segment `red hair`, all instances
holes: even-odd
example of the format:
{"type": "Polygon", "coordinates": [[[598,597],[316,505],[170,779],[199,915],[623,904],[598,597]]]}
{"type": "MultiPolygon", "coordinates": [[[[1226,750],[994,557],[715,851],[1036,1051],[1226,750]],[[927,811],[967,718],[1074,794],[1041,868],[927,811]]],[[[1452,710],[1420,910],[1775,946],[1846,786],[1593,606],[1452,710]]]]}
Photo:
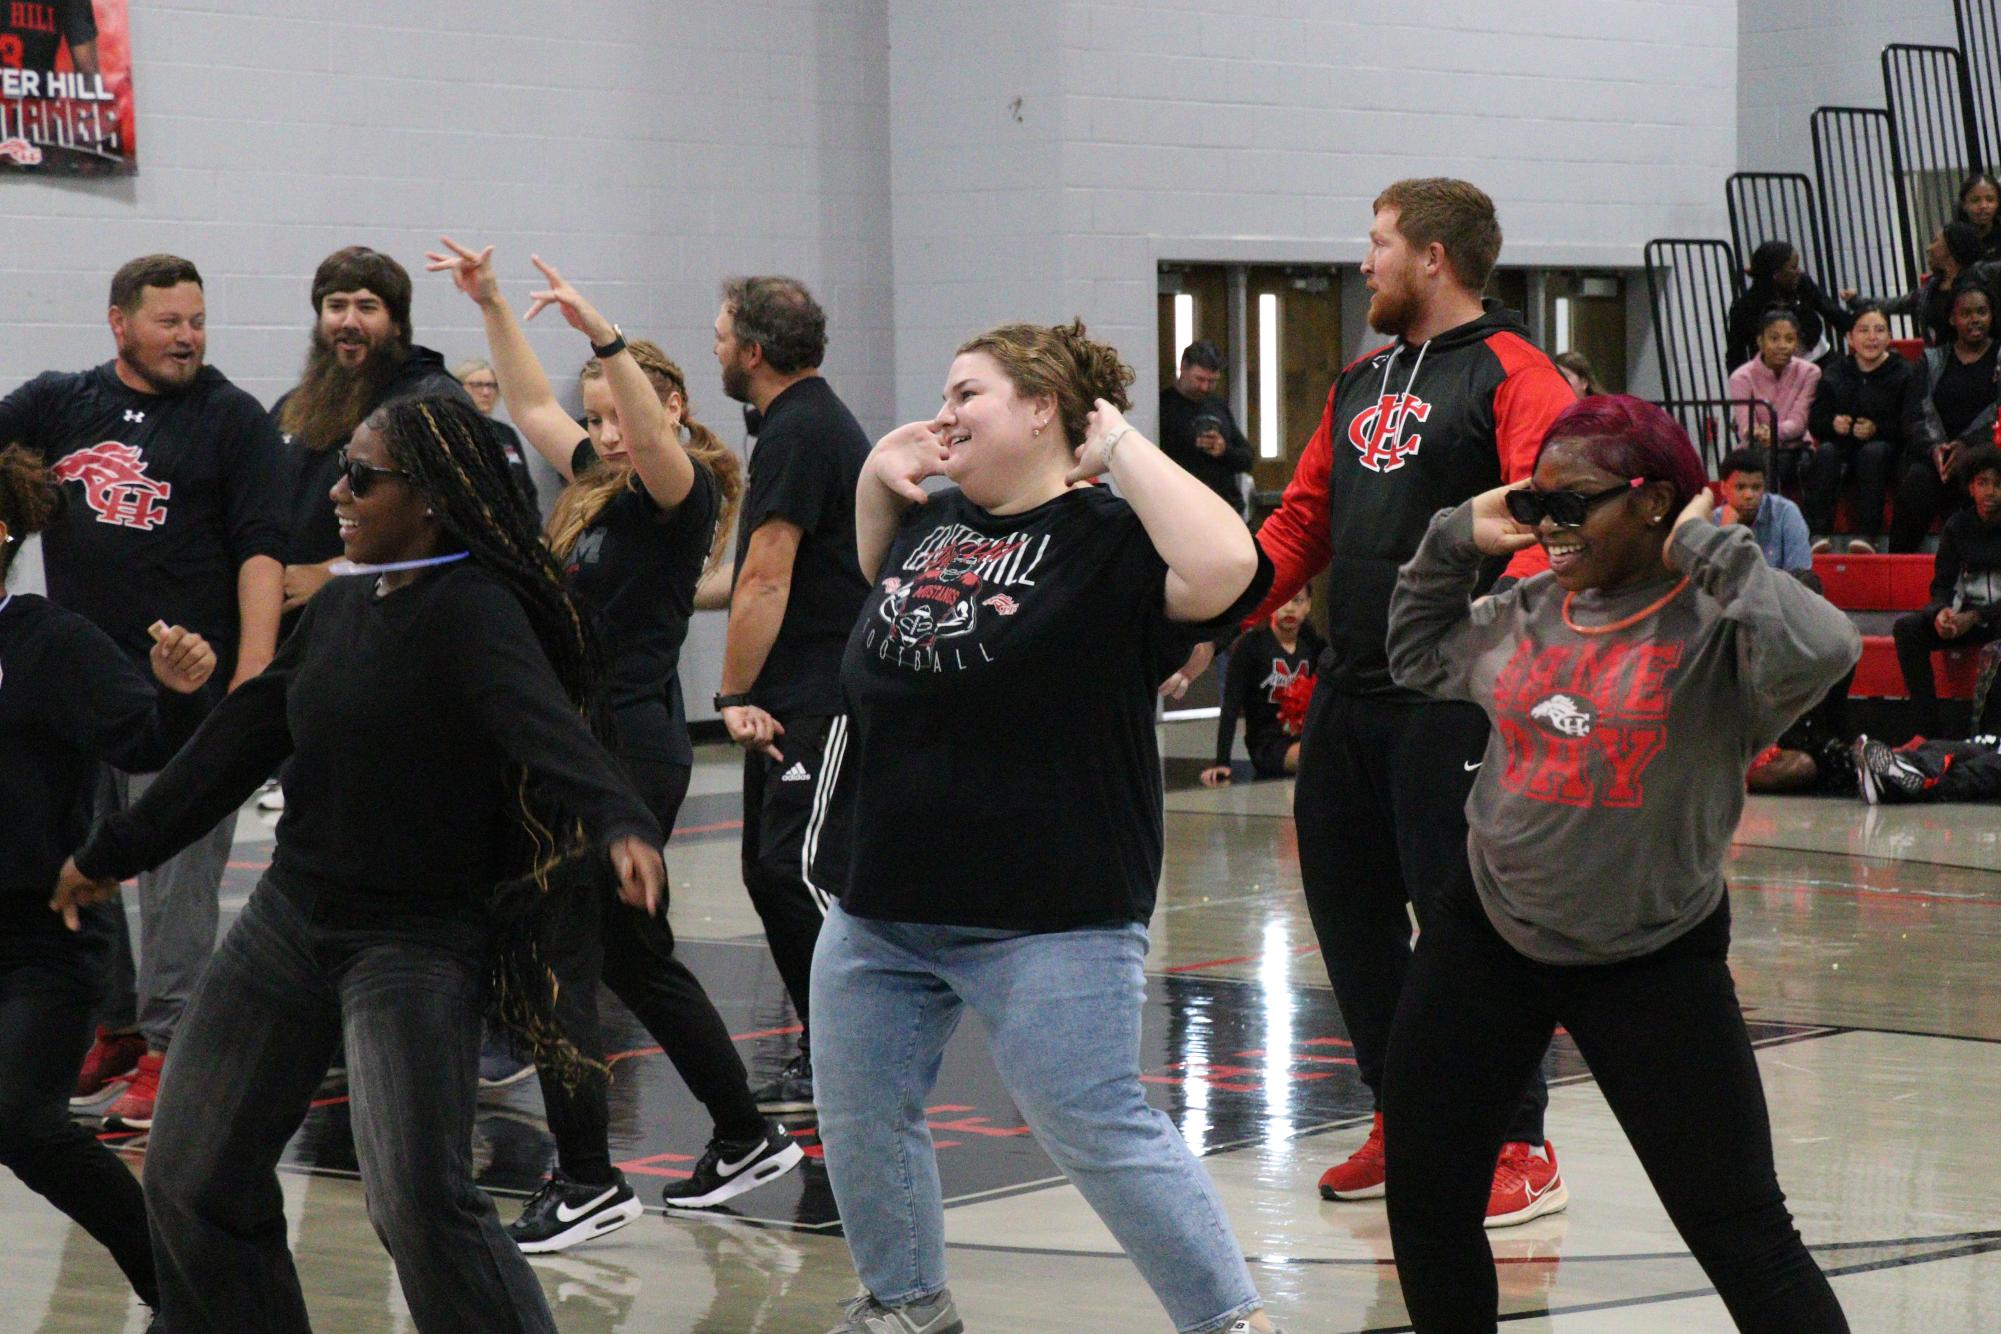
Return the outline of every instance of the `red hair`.
{"type": "Polygon", "coordinates": [[[1707,475],[1684,428],[1660,407],[1631,395],[1597,395],[1582,399],[1560,413],[1547,430],[1537,454],[1537,463],[1553,442],[1568,441],[1581,445],[1584,459],[1614,476],[1667,482],[1674,487],[1676,513],[1707,485],[1707,475]]]}

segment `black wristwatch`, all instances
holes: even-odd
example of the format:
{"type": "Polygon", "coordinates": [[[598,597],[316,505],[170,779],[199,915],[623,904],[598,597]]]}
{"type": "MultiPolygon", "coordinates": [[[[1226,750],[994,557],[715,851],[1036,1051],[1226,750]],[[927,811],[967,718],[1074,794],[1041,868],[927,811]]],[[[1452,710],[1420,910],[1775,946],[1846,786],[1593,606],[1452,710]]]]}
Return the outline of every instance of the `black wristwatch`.
{"type": "Polygon", "coordinates": [[[615,324],[613,325],[614,337],[610,342],[601,346],[593,343],[592,350],[595,356],[601,360],[610,358],[625,350],[627,345],[620,328],[615,324]]]}
{"type": "Polygon", "coordinates": [[[748,692],[732,694],[725,694],[718,692],[713,697],[713,706],[718,713],[727,708],[748,706],[751,702],[751,696],[748,692]]]}

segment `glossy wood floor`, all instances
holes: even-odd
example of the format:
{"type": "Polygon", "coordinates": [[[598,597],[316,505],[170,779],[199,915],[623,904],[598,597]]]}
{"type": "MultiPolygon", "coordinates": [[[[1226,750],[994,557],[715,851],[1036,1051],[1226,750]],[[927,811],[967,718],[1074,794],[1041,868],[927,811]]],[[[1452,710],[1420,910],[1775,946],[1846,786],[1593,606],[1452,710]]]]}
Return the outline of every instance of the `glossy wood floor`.
{"type": "MultiPolygon", "coordinates": [[[[1944,1334],[2001,1328],[2001,1163],[1992,1140],[2001,1096],[2001,808],[1880,808],[1832,799],[1754,799],[1731,855],[1737,979],[1760,1049],[1782,1178],[1803,1234],[1833,1278],[1856,1330],[1944,1334]]],[[[1301,902],[1287,784],[1209,791],[1170,784],[1168,870],[1154,932],[1146,1057],[1150,1087],[1212,1171],[1275,1316],[1292,1332],[1405,1328],[1380,1204],[1322,1204],[1312,1188],[1319,1172],[1358,1141],[1367,1103],[1343,1059],[1339,1024],[1301,902]]],[[[974,1024],[957,1038],[935,1110],[948,1177],[952,1286],[972,1331],[1124,1331],[1168,1328],[1151,1296],[1075,1192],[1051,1175],[990,1078],[974,1024]]],[[[564,1331],[824,1331],[855,1283],[815,1164],[716,1218],[650,1216],[598,1243],[534,1263],[564,1331]]],[[[1730,1323],[1667,1221],[1586,1071],[1559,1049],[1548,1124],[1573,1198],[1568,1212],[1494,1235],[1508,1330],[1727,1331],[1730,1323]]],[[[782,1002],[736,873],[733,759],[706,751],[672,852],[674,928],[737,1032],[783,1026],[782,1002]]],[[[318,1329],[362,1334],[413,1329],[354,1180],[339,1168],[338,1121],[310,1122],[284,1179],[298,1262],[318,1329]]],[[[0,1175],[6,1261],[0,1268],[0,1331],[138,1331],[144,1321],[103,1252],[9,1176],[0,1175]]],[[[663,1143],[698,1152],[706,1130],[664,1061],[637,1047],[614,1110],[615,1158],[663,1143]]],[[[481,1123],[483,1177],[510,1218],[548,1153],[532,1080],[490,1105],[481,1123]]],[[[246,813],[224,905],[227,922],[268,853],[269,825],[246,813]]],[[[1199,757],[1212,723],[1170,726],[1169,752],[1199,757]]],[[[782,1045],[747,1036],[752,1063],[782,1059],[782,1045]]],[[[650,1205],[657,1178],[633,1176],[650,1205]]]]}

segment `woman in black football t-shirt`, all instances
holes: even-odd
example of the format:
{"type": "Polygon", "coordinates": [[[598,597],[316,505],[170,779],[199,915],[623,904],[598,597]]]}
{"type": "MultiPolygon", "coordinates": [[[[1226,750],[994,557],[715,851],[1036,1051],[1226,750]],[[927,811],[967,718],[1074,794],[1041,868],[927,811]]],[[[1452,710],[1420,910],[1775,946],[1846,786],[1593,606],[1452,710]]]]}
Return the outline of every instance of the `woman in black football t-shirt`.
{"type": "MultiPolygon", "coordinates": [[[[553,304],[598,352],[579,373],[586,415],[583,431],[561,406],[493,276],[489,249],[476,253],[447,241],[455,254],[431,256],[483,311],[494,366],[512,421],[567,482],[548,523],[549,540],[574,590],[595,613],[610,653],[610,692],[620,760],[668,832],[689,785],[693,757],[677,670],[700,577],[715,564],[742,489],[740,468],[726,445],[690,416],[682,372],[655,344],[630,342],[549,266],[535,261],[549,282],[527,314],[553,304]]],[[[804,1157],[801,1149],[759,1112],[729,1030],[693,973],[675,955],[670,927],[603,894],[595,912],[578,915],[566,957],[554,961],[574,1032],[589,1035],[598,1049],[597,981],[601,977],[645,1025],[716,1122],[712,1141],[690,1177],[664,1187],[668,1207],[710,1208],[791,1170],[804,1157]]],[[[642,1206],[609,1157],[607,1104],[602,1083],[569,1086],[543,1072],[542,1088],[559,1160],[551,1179],[509,1231],[530,1252],[557,1250],[619,1228],[640,1215],[642,1206]]]]}
{"type": "Polygon", "coordinates": [[[965,344],[951,368],[940,416],[896,430],[876,445],[857,491],[858,556],[873,586],[849,642],[841,675],[851,709],[856,835],[845,896],[825,919],[812,968],[819,1131],[851,1251],[868,1296],[850,1308],[850,1329],[889,1308],[911,1323],[954,1320],[945,1282],[940,1189],[923,1112],[944,1045],[967,1007],[984,1019],[1001,1077],[1038,1139],[1119,1238],[1180,1328],[1268,1327],[1233,1234],[1205,1174],[1165,1116],[1145,1104],[1138,1052],[1146,932],[1162,862],[1162,790],[1154,725],[1155,686],[1191,649],[1256,600],[1270,577],[1241,519],[1215,494],[1126,425],[1118,410],[1132,371],[1073,326],[1008,325],[965,344]],[[918,483],[933,475],[959,485],[929,497],[918,483]],[[1124,495],[1081,483],[1104,473],[1124,495]]]}

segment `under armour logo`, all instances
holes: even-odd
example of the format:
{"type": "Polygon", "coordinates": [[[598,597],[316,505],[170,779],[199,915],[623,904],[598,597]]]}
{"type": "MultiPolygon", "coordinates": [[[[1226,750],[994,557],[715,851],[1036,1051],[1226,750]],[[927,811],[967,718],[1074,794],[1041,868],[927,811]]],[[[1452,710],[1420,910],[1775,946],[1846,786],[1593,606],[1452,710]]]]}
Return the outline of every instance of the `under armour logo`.
{"type": "Polygon", "coordinates": [[[123,412],[123,420],[128,423],[136,423],[143,422],[145,415],[144,411],[128,409],[123,412]]]}

